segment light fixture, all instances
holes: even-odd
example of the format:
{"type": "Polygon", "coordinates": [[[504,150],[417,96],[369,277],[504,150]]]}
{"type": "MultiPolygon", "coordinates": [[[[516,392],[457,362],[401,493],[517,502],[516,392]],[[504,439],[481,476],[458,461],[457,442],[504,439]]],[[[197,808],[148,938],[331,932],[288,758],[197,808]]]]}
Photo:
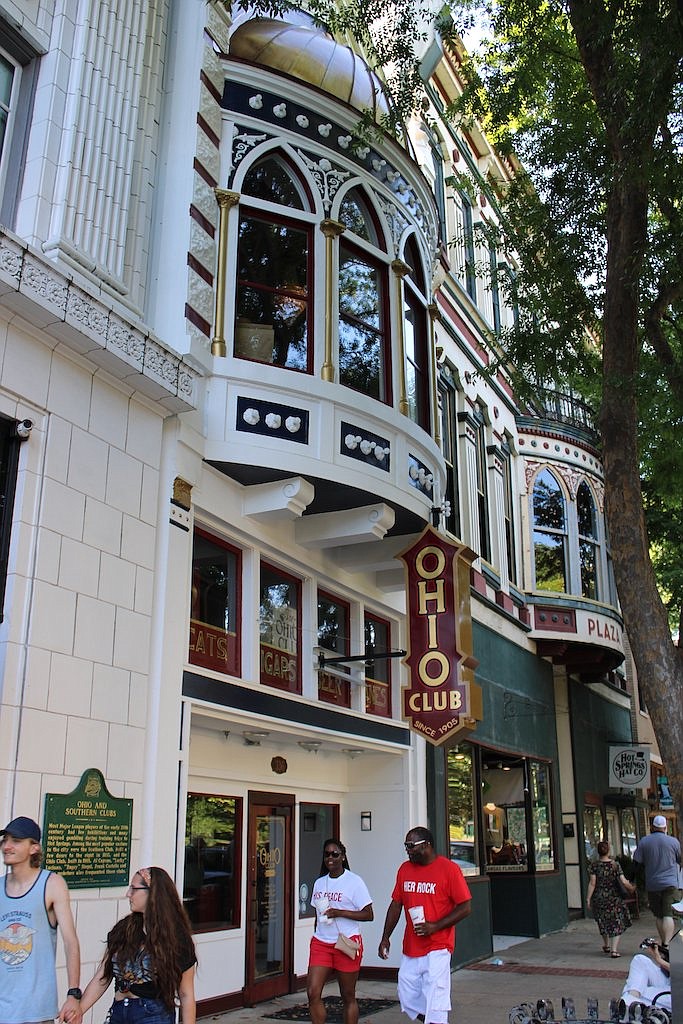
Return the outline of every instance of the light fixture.
{"type": "Polygon", "coordinates": [[[26,441],[29,437],[34,423],[29,419],[24,419],[17,422],[14,428],[15,436],[21,441],[26,441]]]}
{"type": "Polygon", "coordinates": [[[271,734],[267,731],[261,730],[251,730],[242,732],[243,739],[246,746],[257,746],[261,744],[262,739],[266,738],[271,734]]]}
{"type": "Polygon", "coordinates": [[[503,766],[502,770],[508,772],[512,769],[511,768],[509,765],[503,765],[503,766]]]}
{"type": "Polygon", "coordinates": [[[372,831],[372,811],[361,811],[360,818],[360,825],[361,831],[372,831]]]}
{"type": "Polygon", "coordinates": [[[312,740],[298,740],[298,744],[300,747],[308,752],[312,752],[317,753],[322,744],[320,741],[312,740]]]}
{"type": "Polygon", "coordinates": [[[484,805],[484,810],[488,813],[494,813],[496,809],[496,806],[494,802],[489,802],[484,805]]]}
{"type": "Polygon", "coordinates": [[[349,748],[342,748],[342,753],[346,754],[350,759],[354,759],[363,753],[363,748],[353,747],[349,748]]]}

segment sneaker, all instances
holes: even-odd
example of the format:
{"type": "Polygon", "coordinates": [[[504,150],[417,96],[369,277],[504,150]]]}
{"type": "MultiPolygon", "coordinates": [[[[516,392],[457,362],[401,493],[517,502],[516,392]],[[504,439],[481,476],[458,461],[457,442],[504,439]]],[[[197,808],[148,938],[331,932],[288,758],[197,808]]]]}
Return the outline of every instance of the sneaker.
{"type": "Polygon", "coordinates": [[[672,910],[680,914],[683,914],[683,898],[679,902],[672,904],[672,910]]]}

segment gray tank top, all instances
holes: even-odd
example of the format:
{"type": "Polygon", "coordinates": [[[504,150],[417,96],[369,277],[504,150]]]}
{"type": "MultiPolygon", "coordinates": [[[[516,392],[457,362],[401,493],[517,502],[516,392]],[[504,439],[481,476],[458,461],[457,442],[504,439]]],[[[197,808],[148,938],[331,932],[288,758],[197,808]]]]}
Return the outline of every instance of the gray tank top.
{"type": "Polygon", "coordinates": [[[49,921],[45,901],[45,887],[51,872],[42,869],[30,891],[19,897],[9,897],[6,892],[6,874],[0,887],[0,1024],[23,1024],[28,1021],[42,1021],[53,1020],[59,1012],[55,968],[57,929],[49,921]]]}

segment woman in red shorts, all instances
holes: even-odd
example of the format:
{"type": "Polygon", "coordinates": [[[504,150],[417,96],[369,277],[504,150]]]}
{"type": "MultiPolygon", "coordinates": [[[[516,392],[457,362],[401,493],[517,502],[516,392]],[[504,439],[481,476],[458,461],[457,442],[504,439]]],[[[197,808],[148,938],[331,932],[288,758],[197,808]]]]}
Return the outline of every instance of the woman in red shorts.
{"type": "Polygon", "coordinates": [[[316,927],[311,941],[307,982],[307,994],[312,1024],[325,1024],[326,1012],[322,997],[323,988],[332,973],[337,972],[340,994],[343,1004],[344,1024],[358,1024],[358,1007],[355,992],[363,951],[359,922],[374,920],[372,902],[366,885],[359,876],[350,871],[345,848],[338,839],[330,838],[324,843],[320,877],[314,884],[311,901],[316,910],[316,927]],[[359,948],[353,959],[335,946],[340,933],[355,940],[359,948]]]}

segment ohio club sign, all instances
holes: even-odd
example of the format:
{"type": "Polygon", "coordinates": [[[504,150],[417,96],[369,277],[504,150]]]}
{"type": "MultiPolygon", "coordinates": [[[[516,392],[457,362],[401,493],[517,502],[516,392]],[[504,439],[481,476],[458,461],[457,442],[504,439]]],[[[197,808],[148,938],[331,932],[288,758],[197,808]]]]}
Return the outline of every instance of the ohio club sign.
{"type": "Polygon", "coordinates": [[[403,715],[410,723],[411,728],[433,744],[441,744],[463,729],[471,729],[481,717],[481,690],[474,680],[474,669],[478,663],[472,653],[472,624],[470,606],[470,567],[475,554],[468,547],[455,545],[429,526],[412,546],[399,555],[405,566],[409,640],[405,662],[410,672],[410,685],[403,689],[403,715]]]}

